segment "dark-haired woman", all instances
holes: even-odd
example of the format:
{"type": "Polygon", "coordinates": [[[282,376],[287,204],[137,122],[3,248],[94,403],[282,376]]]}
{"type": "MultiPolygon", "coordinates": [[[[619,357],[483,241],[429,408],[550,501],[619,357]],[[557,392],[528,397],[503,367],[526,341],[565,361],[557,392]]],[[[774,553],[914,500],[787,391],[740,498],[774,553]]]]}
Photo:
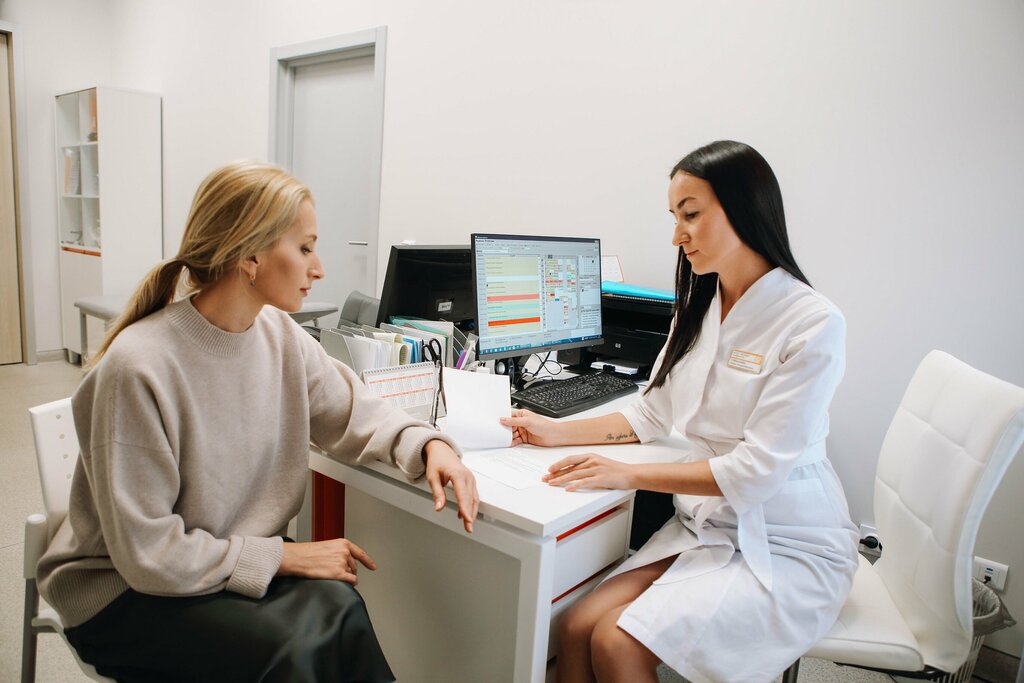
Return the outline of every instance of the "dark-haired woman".
{"type": "Polygon", "coordinates": [[[829,630],[848,594],[857,563],[855,526],[851,523],[842,487],[825,453],[829,404],[844,371],[844,319],[834,305],[810,287],[790,252],[778,182],[764,158],[748,145],[726,141],[704,146],[683,158],[670,174],[669,209],[677,221],[672,243],[679,248],[675,320],[668,342],[654,366],[651,385],[629,409],[602,417],[558,423],[521,410],[503,422],[514,428],[514,442],[547,446],[647,442],[676,429],[692,444],[681,463],[631,466],[591,453],[570,456],[554,464],[545,480],[568,490],[602,488],[650,490],[675,493],[676,515],[638,552],[563,617],[558,638],[558,681],[656,681],[655,668],[661,660],[692,681],[771,681],[829,630]]]}

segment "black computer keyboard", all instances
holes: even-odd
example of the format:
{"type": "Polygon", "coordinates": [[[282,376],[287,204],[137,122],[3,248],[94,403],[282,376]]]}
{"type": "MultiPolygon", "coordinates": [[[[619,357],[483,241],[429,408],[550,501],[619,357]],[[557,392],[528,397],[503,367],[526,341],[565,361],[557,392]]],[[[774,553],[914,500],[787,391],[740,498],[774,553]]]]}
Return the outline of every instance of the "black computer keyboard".
{"type": "Polygon", "coordinates": [[[601,372],[576,376],[562,380],[556,380],[538,383],[512,394],[511,401],[522,407],[550,417],[562,417],[574,414],[605,403],[624,395],[637,391],[638,385],[633,381],[611,373],[601,372]]]}

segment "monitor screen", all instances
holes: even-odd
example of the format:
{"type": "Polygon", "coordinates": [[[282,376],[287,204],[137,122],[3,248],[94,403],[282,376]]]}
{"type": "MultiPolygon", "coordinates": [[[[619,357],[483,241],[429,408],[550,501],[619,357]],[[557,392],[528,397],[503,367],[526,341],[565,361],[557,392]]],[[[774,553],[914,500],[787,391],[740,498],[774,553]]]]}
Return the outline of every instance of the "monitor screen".
{"type": "Polygon", "coordinates": [[[600,239],[584,238],[472,234],[472,248],[479,357],[483,359],[509,358],[544,351],[575,348],[602,343],[600,239]]]}
{"type": "Polygon", "coordinates": [[[465,332],[474,331],[475,307],[473,297],[472,261],[470,248],[465,245],[432,246],[422,245],[392,245],[378,312],[377,325],[388,322],[392,316],[404,316],[434,320],[452,321],[465,332]]]}

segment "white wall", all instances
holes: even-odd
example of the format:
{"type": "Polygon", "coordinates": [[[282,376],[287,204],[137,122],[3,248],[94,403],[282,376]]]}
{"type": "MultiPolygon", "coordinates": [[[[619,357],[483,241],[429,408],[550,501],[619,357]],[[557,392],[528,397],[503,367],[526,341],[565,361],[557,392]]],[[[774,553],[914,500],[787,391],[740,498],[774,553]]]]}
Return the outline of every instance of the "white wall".
{"type": "Polygon", "coordinates": [[[109,48],[113,31],[110,23],[111,3],[104,0],[49,0],[42,2],[27,0],[4,0],[0,6],[0,20],[16,24],[23,46],[24,101],[15,104],[26,113],[27,129],[17,134],[28,141],[28,178],[19,179],[28,185],[29,195],[27,210],[30,223],[31,268],[37,351],[62,349],[59,297],[56,173],[56,154],[54,144],[54,95],[106,83],[115,56],[109,48]]]}
{"type": "MultiPolygon", "coordinates": [[[[387,245],[408,238],[424,243],[462,243],[475,230],[600,236],[606,253],[619,254],[627,278],[639,284],[670,288],[674,266],[666,199],[666,174],[678,158],[700,144],[725,137],[751,142],[773,164],[782,184],[795,254],[814,284],[842,308],[849,322],[847,376],[833,404],[830,452],[846,487],[855,521],[871,521],[872,477],[884,431],[915,366],[927,351],[937,347],[1017,384],[1024,384],[1021,254],[1024,250],[1024,78],[1024,4],[1013,0],[826,3],[808,1],[707,3],[687,0],[629,3],[588,0],[507,3],[458,1],[327,2],[114,0],[104,13],[72,8],[51,19],[27,0],[5,0],[3,14],[21,14],[50,49],[91,21],[110,42],[83,62],[36,49],[27,58],[44,61],[27,72],[38,98],[31,149],[48,169],[33,168],[33,227],[38,259],[55,262],[44,245],[55,231],[37,204],[54,205],[47,96],[109,77],[112,85],[159,91],[164,96],[165,252],[175,252],[192,192],[208,170],[232,158],[267,156],[269,48],[384,25],[388,32],[379,273],[383,276],[387,245]]],[[[1019,619],[1024,611],[1024,539],[1015,524],[1024,483],[1024,459],[1012,467],[985,520],[976,552],[1012,566],[1006,599],[1019,619]]],[[[38,340],[42,349],[60,346],[55,290],[37,269],[38,340]]],[[[1019,628],[989,641],[1019,654],[1024,631],[1019,628]]]]}

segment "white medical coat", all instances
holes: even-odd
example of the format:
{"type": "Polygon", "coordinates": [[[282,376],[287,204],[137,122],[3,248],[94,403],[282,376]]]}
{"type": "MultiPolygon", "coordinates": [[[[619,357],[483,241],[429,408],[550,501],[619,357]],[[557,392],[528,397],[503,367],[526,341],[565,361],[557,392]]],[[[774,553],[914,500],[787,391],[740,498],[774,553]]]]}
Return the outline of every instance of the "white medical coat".
{"type": "MultiPolygon", "coordinates": [[[[708,460],[723,497],[675,495],[676,515],[613,575],[678,554],[670,568],[622,614],[618,624],[692,683],[772,680],[829,630],[847,596],[857,564],[857,536],[840,483],[825,454],[829,404],[845,369],[845,321],[834,304],[778,267],[752,284],[721,322],[720,292],[713,300],[694,348],[673,369],[664,385],[641,397],[622,413],[643,443],[677,430],[692,444],[686,460],[708,460]]],[[[663,350],[654,371],[664,360],[663,350]]]]}

